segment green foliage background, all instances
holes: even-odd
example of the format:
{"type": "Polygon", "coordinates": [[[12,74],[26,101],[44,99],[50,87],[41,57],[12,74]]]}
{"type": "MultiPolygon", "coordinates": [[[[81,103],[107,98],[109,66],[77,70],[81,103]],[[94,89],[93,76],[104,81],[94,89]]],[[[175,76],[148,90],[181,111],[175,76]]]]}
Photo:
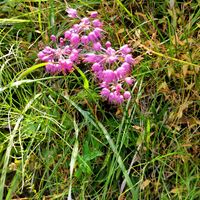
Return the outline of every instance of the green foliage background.
{"type": "Polygon", "coordinates": [[[199,1],[132,1],[80,0],[76,1],[40,0],[6,0],[0,3],[0,176],[0,199],[106,199],[142,199],[170,199],[197,200],[200,195],[199,167],[200,117],[200,79],[199,18],[200,14],[199,1]],[[80,66],[80,70],[84,72],[84,76],[77,72],[67,75],[52,76],[44,72],[44,64],[39,64],[37,53],[50,43],[50,34],[61,36],[65,30],[71,26],[73,22],[68,19],[65,12],[67,5],[76,8],[83,15],[89,11],[97,10],[107,32],[107,39],[117,48],[122,45],[128,43],[134,51],[134,56],[138,63],[134,68],[132,74],[136,80],[132,92],[133,99],[120,107],[111,105],[99,98],[97,85],[89,70],[86,66],[80,66]],[[85,89],[85,83],[89,82],[89,88],[85,89]]]}

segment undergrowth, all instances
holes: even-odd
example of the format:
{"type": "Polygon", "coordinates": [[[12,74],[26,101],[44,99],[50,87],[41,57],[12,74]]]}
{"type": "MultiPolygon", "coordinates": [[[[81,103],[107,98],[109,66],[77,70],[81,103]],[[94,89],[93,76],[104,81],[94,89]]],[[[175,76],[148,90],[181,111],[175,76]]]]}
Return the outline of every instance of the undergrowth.
{"type": "Polygon", "coordinates": [[[200,193],[199,169],[200,115],[200,82],[199,17],[199,1],[102,1],[98,0],[62,2],[58,1],[32,0],[28,1],[22,0],[0,2],[0,143],[0,199],[121,199],[163,199],[172,199],[195,200],[199,199],[200,193]],[[87,67],[82,65],[82,69],[89,83],[89,89],[85,90],[83,77],[75,71],[67,75],[51,75],[45,72],[44,65],[39,62],[36,54],[49,44],[51,35],[61,36],[65,30],[71,26],[71,21],[66,18],[66,6],[74,7],[83,14],[89,11],[97,10],[101,19],[104,23],[104,28],[108,34],[107,39],[117,48],[127,43],[133,50],[133,55],[139,64],[134,66],[132,74],[136,80],[132,92],[132,99],[120,106],[110,104],[99,97],[99,88],[87,67]]]}

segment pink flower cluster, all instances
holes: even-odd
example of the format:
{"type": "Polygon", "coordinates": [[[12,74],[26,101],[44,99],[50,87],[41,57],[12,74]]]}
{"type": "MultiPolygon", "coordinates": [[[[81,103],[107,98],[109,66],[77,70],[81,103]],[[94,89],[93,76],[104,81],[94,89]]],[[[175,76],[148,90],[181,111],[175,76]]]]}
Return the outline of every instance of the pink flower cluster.
{"type": "Polygon", "coordinates": [[[102,40],[105,32],[102,28],[104,24],[97,18],[99,13],[95,12],[91,12],[90,16],[81,18],[78,15],[75,9],[71,8],[67,9],[68,17],[78,19],[79,23],[74,24],[72,27],[64,32],[64,36],[59,38],[53,35],[51,37],[52,42],[55,44],[56,48],[53,48],[48,46],[38,53],[38,58],[43,61],[48,62],[46,66],[46,71],[53,74],[61,72],[65,74],[70,72],[74,70],[74,66],[80,64],[81,62],[86,63],[91,65],[91,69],[100,85],[101,91],[100,93],[102,97],[112,103],[116,104],[120,104],[132,97],[129,91],[130,88],[133,84],[133,80],[131,76],[131,70],[135,62],[135,61],[131,54],[131,49],[126,45],[122,46],[118,51],[112,48],[111,44],[108,40],[103,46],[102,40]]]}

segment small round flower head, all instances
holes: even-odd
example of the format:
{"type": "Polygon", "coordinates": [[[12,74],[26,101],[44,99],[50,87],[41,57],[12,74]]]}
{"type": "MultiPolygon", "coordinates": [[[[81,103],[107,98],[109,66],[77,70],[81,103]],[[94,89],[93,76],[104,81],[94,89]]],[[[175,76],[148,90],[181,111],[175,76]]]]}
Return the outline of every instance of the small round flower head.
{"type": "Polygon", "coordinates": [[[72,33],[70,40],[71,44],[74,45],[78,45],[78,44],[80,40],[79,35],[76,33],[72,33]]]}
{"type": "Polygon", "coordinates": [[[92,53],[87,53],[89,54],[85,54],[85,56],[83,62],[92,63],[97,63],[99,62],[104,58],[100,55],[99,55],[92,53]]]}
{"type": "Polygon", "coordinates": [[[93,43],[93,48],[92,46],[93,50],[98,51],[100,51],[102,47],[101,43],[100,42],[97,42],[93,43]]]}
{"type": "Polygon", "coordinates": [[[96,18],[98,15],[97,11],[94,11],[90,13],[90,17],[92,18],[96,18]]]}
{"type": "Polygon", "coordinates": [[[88,36],[84,35],[82,36],[81,37],[81,42],[85,45],[87,45],[89,42],[88,36]]]}
{"type": "Polygon", "coordinates": [[[125,45],[123,45],[120,49],[120,50],[123,54],[127,54],[131,52],[131,50],[128,46],[127,44],[125,45]]]}
{"type": "Polygon", "coordinates": [[[95,31],[93,31],[89,33],[88,36],[89,41],[94,42],[95,42],[98,38],[94,32],[95,31]]]}
{"type": "Polygon", "coordinates": [[[61,68],[61,70],[59,71],[68,72],[72,71],[73,66],[73,62],[69,59],[63,60],[65,59],[61,59],[59,62],[59,64],[61,68]]]}
{"type": "Polygon", "coordinates": [[[65,30],[64,36],[66,39],[70,39],[72,34],[72,32],[68,30],[66,32],[65,30]]]}
{"type": "Polygon", "coordinates": [[[69,59],[73,62],[77,62],[79,57],[79,51],[77,49],[73,49],[70,55],[69,54],[69,59]]]}
{"type": "Polygon", "coordinates": [[[46,71],[52,74],[61,73],[65,74],[70,72],[74,70],[73,66],[81,63],[86,63],[91,65],[91,70],[94,74],[95,78],[99,83],[101,89],[100,94],[103,98],[111,103],[118,105],[131,98],[131,94],[128,90],[131,85],[133,85],[133,79],[129,76],[131,73],[131,68],[135,63],[135,61],[131,54],[131,48],[128,47],[128,45],[123,45],[119,50],[115,50],[111,45],[110,41],[107,41],[104,46],[101,40],[104,32],[103,28],[103,23],[97,18],[99,14],[95,11],[89,13],[89,17],[84,17],[81,19],[78,15],[76,9],[69,8],[65,11],[67,11],[69,18],[78,18],[80,22],[73,25],[69,29],[64,32],[64,36],[59,38],[53,35],[50,37],[53,42],[57,42],[55,46],[57,48],[46,47],[38,53],[38,58],[43,61],[48,62],[46,66],[46,71]]]}
{"type": "Polygon", "coordinates": [[[131,67],[130,69],[130,64],[126,62],[125,62],[120,66],[123,67],[127,74],[128,72],[129,74],[131,67]]]}
{"type": "Polygon", "coordinates": [[[101,21],[97,19],[96,19],[92,21],[93,26],[96,27],[102,27],[103,25],[101,21]]]}
{"type": "Polygon", "coordinates": [[[77,10],[75,9],[69,8],[65,11],[68,13],[68,17],[73,18],[77,18],[78,17],[77,12],[77,10]]]}
{"type": "Polygon", "coordinates": [[[134,80],[130,77],[126,77],[125,80],[125,81],[128,85],[132,85],[134,80]]]}
{"type": "Polygon", "coordinates": [[[131,98],[131,95],[129,91],[125,91],[123,95],[124,99],[128,99],[131,98]]]}
{"type": "Polygon", "coordinates": [[[105,99],[109,98],[110,94],[110,90],[107,88],[103,88],[100,93],[102,97],[107,98],[105,99]]]}
{"type": "Polygon", "coordinates": [[[111,42],[109,41],[108,40],[105,44],[106,49],[107,48],[111,47],[111,42]]]}
{"type": "Polygon", "coordinates": [[[125,57],[125,62],[126,62],[133,65],[135,64],[135,59],[133,58],[131,54],[127,54],[125,57]]]}
{"type": "Polygon", "coordinates": [[[56,40],[57,39],[55,35],[51,35],[50,38],[54,43],[56,40]]]}
{"type": "Polygon", "coordinates": [[[116,74],[118,79],[123,78],[126,76],[127,72],[125,69],[125,67],[124,69],[121,65],[121,67],[118,67],[115,71],[116,74]]]}
{"type": "Polygon", "coordinates": [[[46,48],[38,53],[38,58],[41,60],[46,62],[53,61],[56,51],[56,50],[48,46],[46,47],[44,47],[46,48]]]}
{"type": "Polygon", "coordinates": [[[108,70],[104,70],[103,73],[103,81],[108,82],[106,83],[111,83],[111,82],[116,80],[116,76],[113,70],[107,69],[108,70]]]}

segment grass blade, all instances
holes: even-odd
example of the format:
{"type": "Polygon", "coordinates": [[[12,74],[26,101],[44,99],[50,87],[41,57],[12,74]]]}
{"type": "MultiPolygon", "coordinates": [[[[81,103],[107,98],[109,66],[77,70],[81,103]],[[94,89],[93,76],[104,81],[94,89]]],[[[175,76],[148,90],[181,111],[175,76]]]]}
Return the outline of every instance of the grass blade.
{"type": "Polygon", "coordinates": [[[29,108],[30,108],[32,104],[41,94],[40,92],[39,94],[35,95],[36,96],[27,103],[29,104],[27,104],[22,112],[22,113],[19,117],[15,125],[13,130],[11,131],[10,136],[9,142],[7,148],[5,155],[4,163],[2,171],[2,173],[0,181],[1,185],[0,183],[0,199],[3,199],[4,188],[5,184],[6,177],[8,166],[10,156],[13,145],[13,142],[16,134],[20,125],[20,124],[24,117],[24,115],[29,108]]]}
{"type": "Polygon", "coordinates": [[[26,76],[37,69],[43,67],[47,65],[49,63],[42,63],[34,65],[33,66],[27,69],[18,76],[17,80],[19,80],[26,76]]]}
{"type": "Polygon", "coordinates": [[[76,138],[75,143],[73,148],[72,153],[70,165],[70,183],[68,196],[68,200],[72,200],[71,194],[72,184],[72,179],[73,173],[75,166],[76,161],[78,154],[78,134],[79,132],[78,127],[75,120],[74,121],[75,136],[76,138]]]}
{"type": "Polygon", "coordinates": [[[83,79],[84,85],[84,87],[87,91],[89,88],[89,82],[85,75],[80,69],[81,68],[79,68],[75,66],[74,67],[79,73],[83,79]]]}
{"type": "Polygon", "coordinates": [[[91,115],[87,112],[81,109],[76,103],[71,100],[65,95],[62,96],[79,111],[86,119],[87,120],[93,124],[102,134],[103,132],[103,134],[107,140],[113,152],[122,171],[128,186],[129,186],[130,190],[133,196],[136,192],[134,191],[134,187],[130,178],[128,174],[124,164],[121,157],[118,152],[116,147],[112,139],[106,129],[101,122],[98,121],[93,119],[91,115]]]}

